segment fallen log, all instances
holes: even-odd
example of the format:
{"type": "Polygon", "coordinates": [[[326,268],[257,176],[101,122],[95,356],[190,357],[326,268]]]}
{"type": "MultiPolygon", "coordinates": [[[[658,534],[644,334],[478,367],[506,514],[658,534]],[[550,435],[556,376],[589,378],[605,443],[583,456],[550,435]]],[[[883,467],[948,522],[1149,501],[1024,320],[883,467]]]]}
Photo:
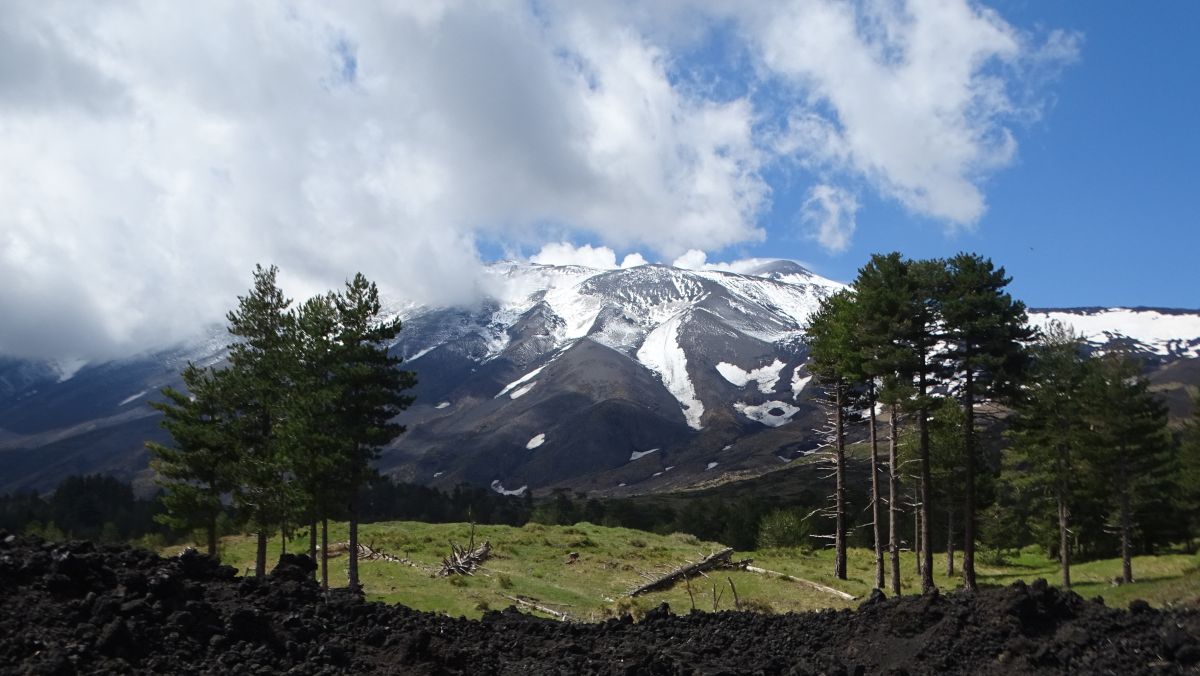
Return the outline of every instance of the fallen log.
{"type": "Polygon", "coordinates": [[[564,612],[555,610],[546,606],[524,598],[503,594],[499,594],[504,598],[517,603],[517,604],[528,607],[553,617],[561,621],[567,621],[568,615],[564,612]]]}
{"type": "Polygon", "coordinates": [[[663,575],[651,579],[646,583],[629,592],[629,596],[633,597],[645,593],[669,587],[681,580],[686,580],[713,570],[726,569],[746,568],[753,560],[748,559],[736,562],[732,560],[733,548],[726,548],[708,556],[696,563],[687,563],[663,575]]]}
{"type": "Polygon", "coordinates": [[[855,600],[857,597],[850,594],[821,584],[813,581],[778,572],[765,569],[749,565],[743,568],[749,572],[778,577],[778,578],[804,585],[819,591],[830,594],[849,601],[855,600]]]}
{"type": "Polygon", "coordinates": [[[443,559],[442,566],[438,573],[439,576],[447,576],[456,574],[463,575],[471,575],[490,555],[491,547],[489,541],[484,541],[480,546],[473,549],[465,549],[451,542],[451,555],[443,559]]]}

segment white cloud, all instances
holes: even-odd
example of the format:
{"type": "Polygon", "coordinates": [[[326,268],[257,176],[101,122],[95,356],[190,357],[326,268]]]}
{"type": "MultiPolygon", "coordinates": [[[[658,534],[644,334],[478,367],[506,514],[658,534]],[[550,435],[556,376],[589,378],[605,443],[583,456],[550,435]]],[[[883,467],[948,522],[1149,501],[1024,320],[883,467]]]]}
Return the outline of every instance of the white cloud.
{"type": "Polygon", "coordinates": [[[830,252],[840,252],[848,249],[853,234],[856,228],[856,216],[859,206],[854,196],[844,189],[824,184],[811,187],[807,198],[801,209],[800,218],[809,229],[809,236],[830,252]]]}
{"type": "Polygon", "coordinates": [[[333,286],[360,269],[394,295],[426,302],[457,302],[477,293],[477,238],[522,243],[541,240],[546,223],[626,249],[639,245],[674,256],[693,244],[716,248],[764,237],[754,221],[768,194],[752,132],[754,113],[748,100],[712,101],[675,87],[668,78],[669,55],[633,29],[601,30],[570,11],[547,23],[524,1],[502,0],[487,5],[326,3],[117,3],[74,7],[52,3],[0,4],[0,158],[0,354],[107,357],[190,336],[200,321],[219,320],[249,283],[254,262],[278,263],[288,292],[301,297],[333,286]]]}
{"type": "Polygon", "coordinates": [[[624,269],[636,267],[648,264],[648,261],[639,253],[634,252],[626,255],[621,261],[620,268],[624,269]]]}
{"type": "MultiPolygon", "coordinates": [[[[1036,97],[1010,93],[1024,63],[1066,63],[1077,52],[1078,38],[1056,31],[1039,44],[985,8],[962,0],[846,4],[823,0],[738,3],[722,0],[604,3],[504,0],[487,3],[244,3],[218,0],[201,3],[0,3],[0,294],[0,353],[57,358],[114,356],[188,337],[202,321],[220,321],[258,262],[280,264],[286,289],[298,298],[332,287],[360,269],[395,297],[448,304],[478,295],[479,240],[527,251],[547,241],[592,241],[594,245],[538,252],[615,268],[618,251],[640,251],[713,269],[702,252],[764,241],[758,218],[771,199],[762,168],[784,155],[814,170],[830,188],[847,179],[866,184],[919,212],[955,224],[972,223],[986,206],[979,178],[1011,162],[1017,148],[1007,120],[1036,110],[1036,97]],[[753,56],[744,92],[720,95],[686,61],[716,25],[732,26],[735,48],[753,56]]],[[[643,255],[631,252],[619,265],[645,263],[643,255]]],[[[841,232],[854,213],[842,204],[841,232]]]]}
{"type": "Polygon", "coordinates": [[[546,265],[575,265],[592,268],[603,269],[614,269],[618,267],[615,252],[607,247],[594,247],[590,245],[584,245],[577,247],[567,242],[549,243],[543,246],[538,253],[530,257],[530,262],[546,265]]]}
{"type": "Polygon", "coordinates": [[[785,129],[774,140],[776,149],[810,166],[851,173],[866,178],[880,193],[898,200],[910,210],[956,226],[972,225],[987,209],[980,178],[1012,162],[1018,149],[1009,123],[1026,118],[1036,100],[1017,106],[1008,90],[1018,71],[1033,64],[1063,64],[1076,58],[1078,38],[1054,30],[1042,44],[1005,22],[996,12],[965,0],[848,3],[813,0],[783,3],[768,10],[757,4],[752,15],[743,16],[744,32],[755,45],[766,69],[789,84],[795,96],[785,129]]]}
{"type": "Polygon", "coordinates": [[[707,259],[707,253],[698,249],[690,249],[671,263],[673,267],[692,270],[705,268],[707,259]]]}

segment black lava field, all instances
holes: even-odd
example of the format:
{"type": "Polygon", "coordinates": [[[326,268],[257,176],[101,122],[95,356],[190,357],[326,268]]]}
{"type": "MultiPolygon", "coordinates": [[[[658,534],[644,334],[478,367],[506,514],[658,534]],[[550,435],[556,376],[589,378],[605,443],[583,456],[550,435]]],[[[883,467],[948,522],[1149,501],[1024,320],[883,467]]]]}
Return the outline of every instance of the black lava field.
{"type": "Polygon", "coordinates": [[[344,591],[324,595],[312,580],[312,564],[305,556],[285,556],[267,579],[246,578],[193,551],[171,559],[124,546],[100,546],[85,542],[53,543],[0,532],[0,674],[153,673],[269,674],[273,673],[516,674],[841,674],[1200,673],[1200,611],[1158,611],[1136,601],[1127,609],[1112,609],[1039,582],[962,594],[886,599],[876,594],[857,610],[774,615],[731,612],[673,615],[663,605],[637,624],[625,617],[598,624],[571,624],[536,618],[514,611],[490,612],[477,622],[365,601],[344,591]]]}

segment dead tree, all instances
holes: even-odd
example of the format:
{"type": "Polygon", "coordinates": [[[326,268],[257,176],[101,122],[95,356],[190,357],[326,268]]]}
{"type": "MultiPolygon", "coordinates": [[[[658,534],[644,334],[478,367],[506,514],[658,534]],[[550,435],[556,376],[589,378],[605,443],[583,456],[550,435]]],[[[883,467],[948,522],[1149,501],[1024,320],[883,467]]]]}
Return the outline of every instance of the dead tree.
{"type": "Polygon", "coordinates": [[[728,569],[744,569],[753,561],[749,559],[738,561],[732,561],[733,548],[725,548],[704,558],[697,562],[686,562],[682,565],[663,574],[655,576],[645,575],[647,582],[635,588],[629,592],[629,596],[633,597],[653,591],[668,588],[681,580],[686,580],[713,570],[728,569]]]}

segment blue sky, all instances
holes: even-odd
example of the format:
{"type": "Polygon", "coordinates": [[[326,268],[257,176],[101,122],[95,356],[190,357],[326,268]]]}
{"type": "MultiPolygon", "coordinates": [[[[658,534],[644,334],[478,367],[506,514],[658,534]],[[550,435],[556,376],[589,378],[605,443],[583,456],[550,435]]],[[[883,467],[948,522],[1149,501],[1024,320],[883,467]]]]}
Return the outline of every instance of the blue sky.
{"type": "Polygon", "coordinates": [[[1008,20],[1019,27],[1053,26],[1079,32],[1082,37],[1079,55],[1047,88],[1050,100],[1040,119],[1015,127],[1020,149],[1012,165],[995,172],[983,184],[989,208],[972,229],[950,234],[934,219],[912,214],[892,201],[868,194],[858,215],[854,244],[845,252],[827,253],[795,234],[793,217],[800,192],[776,189],[772,212],[763,220],[770,239],[759,246],[735,247],[724,257],[785,255],[806,261],[827,276],[847,281],[872,252],[897,250],[913,257],[944,257],[966,249],[991,257],[1013,276],[1012,292],[1032,306],[1131,305],[1200,308],[1200,217],[1197,210],[1200,187],[1200,51],[1195,32],[1200,25],[1200,3],[1160,2],[1131,5],[1119,2],[1010,2],[991,3],[1008,20]]]}
{"type": "Polygon", "coordinates": [[[669,0],[436,2],[144,3],[120,0],[92,5],[0,2],[0,271],[0,355],[87,359],[120,356],[190,338],[223,317],[256,263],[278,264],[285,289],[298,299],[326,290],[361,270],[400,303],[471,303],[487,293],[481,267],[500,257],[613,267],[642,261],[717,266],[751,257],[793,258],[834,279],[848,281],[873,252],[897,250],[917,259],[971,250],[991,257],[1014,276],[1012,292],[1032,306],[1200,306],[1193,263],[1200,244],[1193,201],[1200,178],[1198,3],[1179,0],[1145,3],[1000,0],[669,0]]]}

